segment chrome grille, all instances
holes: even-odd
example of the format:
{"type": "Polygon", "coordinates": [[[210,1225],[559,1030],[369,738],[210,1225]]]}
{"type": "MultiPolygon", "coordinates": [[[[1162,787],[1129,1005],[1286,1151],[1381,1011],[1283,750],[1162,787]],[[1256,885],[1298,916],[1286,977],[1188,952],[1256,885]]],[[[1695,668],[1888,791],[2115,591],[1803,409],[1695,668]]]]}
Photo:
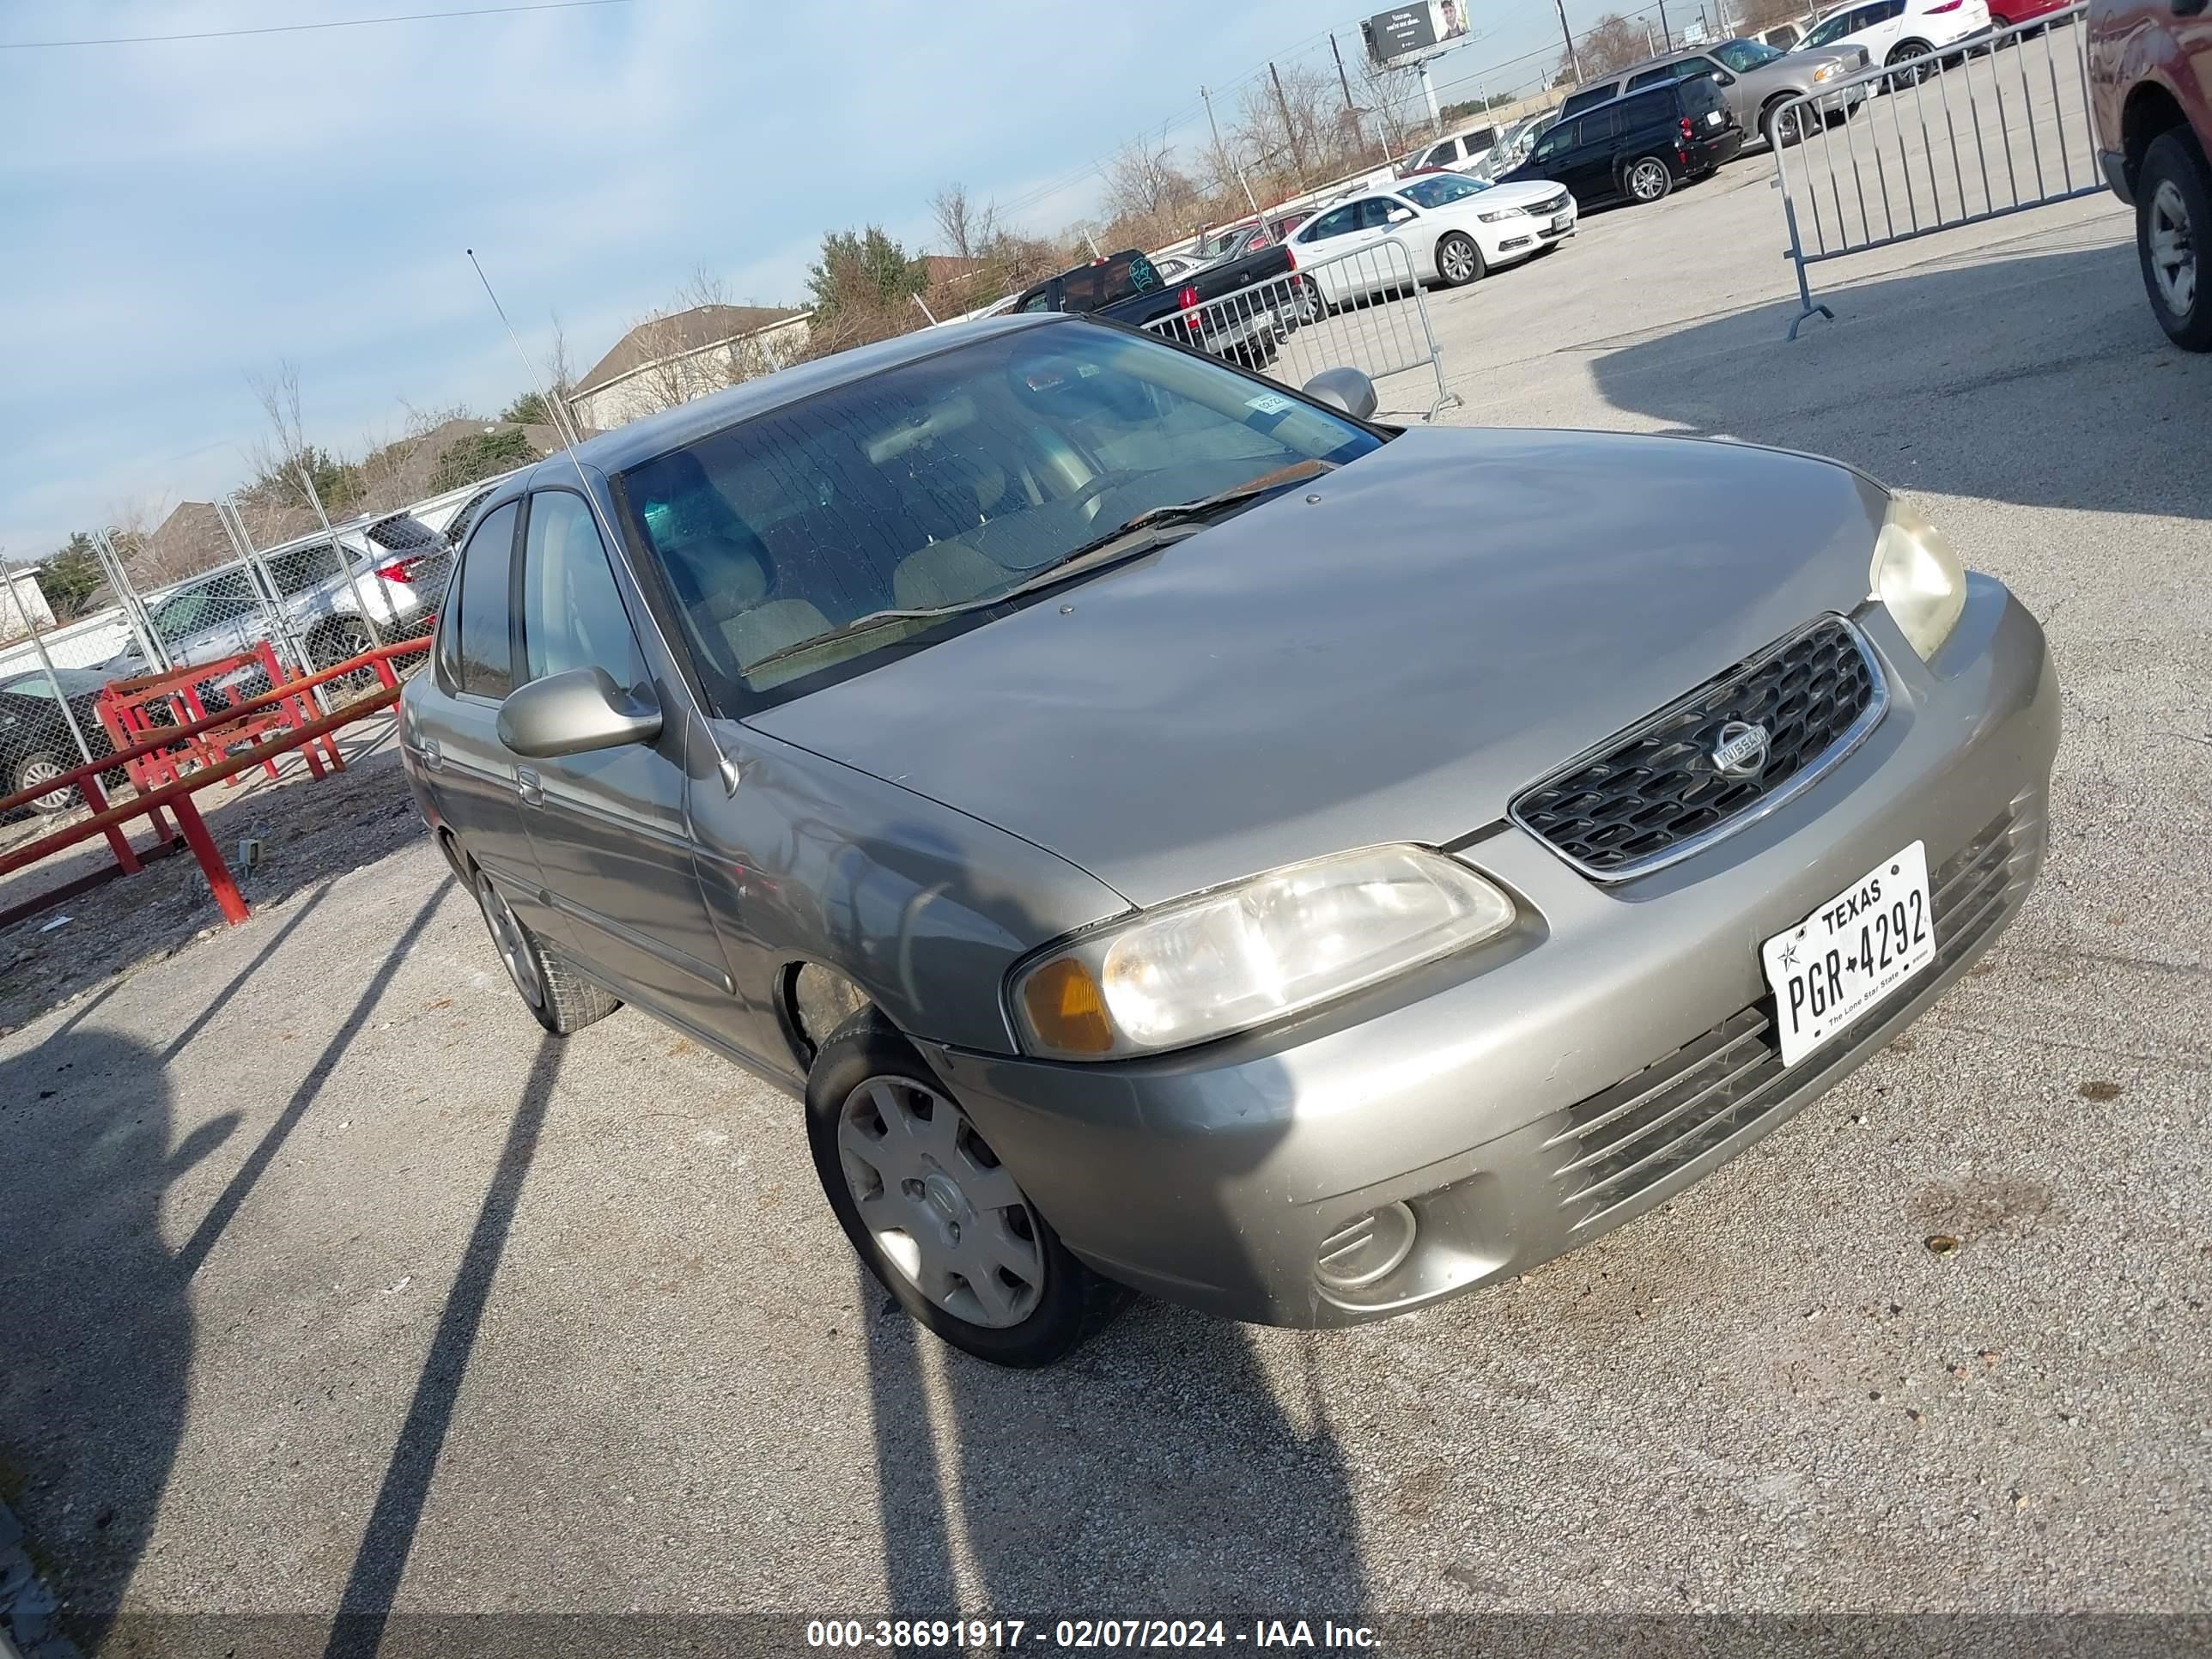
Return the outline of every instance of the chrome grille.
{"type": "Polygon", "coordinates": [[[1887,700],[1880,669],[1855,626],[1832,615],[1723,673],[1516,798],[1510,816],[1587,872],[1602,880],[1619,880],[1670,864],[1803,787],[1846,754],[1879,720],[1887,700]],[[1723,729],[1735,721],[1763,727],[1769,743],[1765,763],[1754,775],[1735,779],[1721,773],[1711,757],[1723,729]]]}
{"type": "MultiPolygon", "coordinates": [[[[1596,1224],[1615,1209],[1767,1115],[1795,1103],[1827,1067],[1818,1056],[1785,1073],[1772,1031],[1769,1000],[1762,1000],[1625,1080],[1568,1109],[1561,1128],[1546,1144],[1565,1152],[1558,1172],[1577,1231],[1596,1224]]],[[[2032,878],[2040,848],[2040,823],[2006,813],[1931,876],[1931,901],[1938,946],[1928,977],[1940,975],[1985,939],[2032,878]]],[[[1823,1046],[1832,1060],[1898,1011],[1894,1002],[1874,1009],[1823,1046]]]]}

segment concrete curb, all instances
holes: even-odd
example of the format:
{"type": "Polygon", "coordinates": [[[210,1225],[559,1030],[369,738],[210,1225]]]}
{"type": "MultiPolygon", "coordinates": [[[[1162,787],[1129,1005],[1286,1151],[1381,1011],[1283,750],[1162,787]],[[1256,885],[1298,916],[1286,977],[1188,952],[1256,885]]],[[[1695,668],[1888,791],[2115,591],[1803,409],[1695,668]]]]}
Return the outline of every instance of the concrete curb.
{"type": "Polygon", "coordinates": [[[39,1579],[24,1544],[24,1528],[4,1503],[0,1503],[0,1659],[82,1659],[79,1650],[59,1630],[57,1602],[51,1590],[39,1579]]]}

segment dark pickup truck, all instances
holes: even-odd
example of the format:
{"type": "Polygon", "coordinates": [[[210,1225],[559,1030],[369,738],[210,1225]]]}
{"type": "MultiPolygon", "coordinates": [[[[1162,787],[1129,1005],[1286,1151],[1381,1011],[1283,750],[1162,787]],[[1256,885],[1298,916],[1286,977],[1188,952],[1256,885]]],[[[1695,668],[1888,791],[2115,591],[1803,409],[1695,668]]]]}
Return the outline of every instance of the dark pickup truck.
{"type": "Polygon", "coordinates": [[[1287,246],[1276,245],[1188,272],[1179,285],[1165,281],[1142,251],[1126,250],[1050,277],[1025,291],[1012,309],[1022,312],[1060,311],[1092,314],[1152,331],[1216,355],[1254,363],[1272,360],[1280,337],[1316,313],[1318,307],[1309,286],[1295,276],[1295,261],[1287,246]],[[1171,330],[1158,325],[1170,316],[1180,319],[1171,330]],[[1225,305],[1208,304],[1241,295],[1225,305]]]}

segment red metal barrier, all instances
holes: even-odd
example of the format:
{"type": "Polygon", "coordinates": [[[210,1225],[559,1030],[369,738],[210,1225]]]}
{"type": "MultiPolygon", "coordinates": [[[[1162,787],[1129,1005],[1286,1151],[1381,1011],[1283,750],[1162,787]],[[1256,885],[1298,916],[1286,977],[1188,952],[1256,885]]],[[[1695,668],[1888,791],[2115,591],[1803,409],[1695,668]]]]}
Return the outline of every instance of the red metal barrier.
{"type": "MultiPolygon", "coordinates": [[[[270,643],[263,640],[250,649],[205,662],[110,684],[100,693],[96,710],[113,746],[119,750],[156,738],[169,742],[168,749],[128,763],[131,781],[143,792],[182,776],[181,761],[205,768],[240,743],[252,741],[280,726],[297,726],[313,718],[315,712],[304,695],[294,694],[264,710],[240,715],[227,706],[216,710],[234,718],[189,738],[172,738],[169,734],[184,726],[210,719],[209,702],[228,702],[213,693],[218,682],[242,669],[258,667],[272,692],[295,685],[281,667],[270,643]],[[157,708],[171,716],[166,726],[152,718],[157,708]]],[[[302,751],[313,773],[321,776],[318,749],[326,751],[335,769],[344,765],[334,739],[325,738],[302,751]]],[[[276,772],[272,761],[266,767],[273,781],[276,772]]]]}
{"type": "Polygon", "coordinates": [[[162,833],[161,809],[173,812],[182,837],[196,857],[227,920],[234,925],[246,919],[248,909],[191,797],[195,792],[298,748],[325,739],[338,728],[395,704],[401,692],[392,659],[428,650],[430,640],[422,638],[381,647],[206,717],[158,730],[159,735],[0,800],[0,814],[73,783],[83,793],[92,816],[0,855],[0,877],[95,836],[105,836],[123,872],[134,874],[141,866],[121,827],[134,817],[145,817],[162,833]],[[160,752],[264,709],[301,699],[310,688],[373,668],[381,683],[378,690],[347,702],[328,715],[290,726],[276,736],[254,742],[114,807],[106,804],[99,774],[160,752]]]}

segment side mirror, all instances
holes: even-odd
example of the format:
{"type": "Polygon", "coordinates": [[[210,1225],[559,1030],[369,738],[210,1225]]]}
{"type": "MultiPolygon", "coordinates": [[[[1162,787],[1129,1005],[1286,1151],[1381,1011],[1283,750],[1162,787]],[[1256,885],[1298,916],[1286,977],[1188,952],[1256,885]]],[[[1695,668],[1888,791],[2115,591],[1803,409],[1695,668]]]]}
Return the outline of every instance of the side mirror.
{"type": "Polygon", "coordinates": [[[511,693],[500,705],[496,734],[511,751],[527,757],[547,759],[653,741],[660,732],[663,717],[655,702],[625,692],[602,669],[587,666],[535,680],[511,693]]]}
{"type": "Polygon", "coordinates": [[[1416,216],[1412,210],[1401,207],[1393,207],[1387,214],[1387,222],[1390,223],[1402,223],[1413,220],[1416,216]]]}
{"type": "Polygon", "coordinates": [[[1306,396],[1325,405],[1335,408],[1355,419],[1364,420],[1372,416],[1377,406],[1377,394],[1370,379],[1361,371],[1346,366],[1324,370],[1308,381],[1302,389],[1306,396]]]}
{"type": "Polygon", "coordinates": [[[1737,76],[1726,70],[1715,70],[1711,77],[1717,85],[1723,88],[1735,84],[1737,76]]]}

